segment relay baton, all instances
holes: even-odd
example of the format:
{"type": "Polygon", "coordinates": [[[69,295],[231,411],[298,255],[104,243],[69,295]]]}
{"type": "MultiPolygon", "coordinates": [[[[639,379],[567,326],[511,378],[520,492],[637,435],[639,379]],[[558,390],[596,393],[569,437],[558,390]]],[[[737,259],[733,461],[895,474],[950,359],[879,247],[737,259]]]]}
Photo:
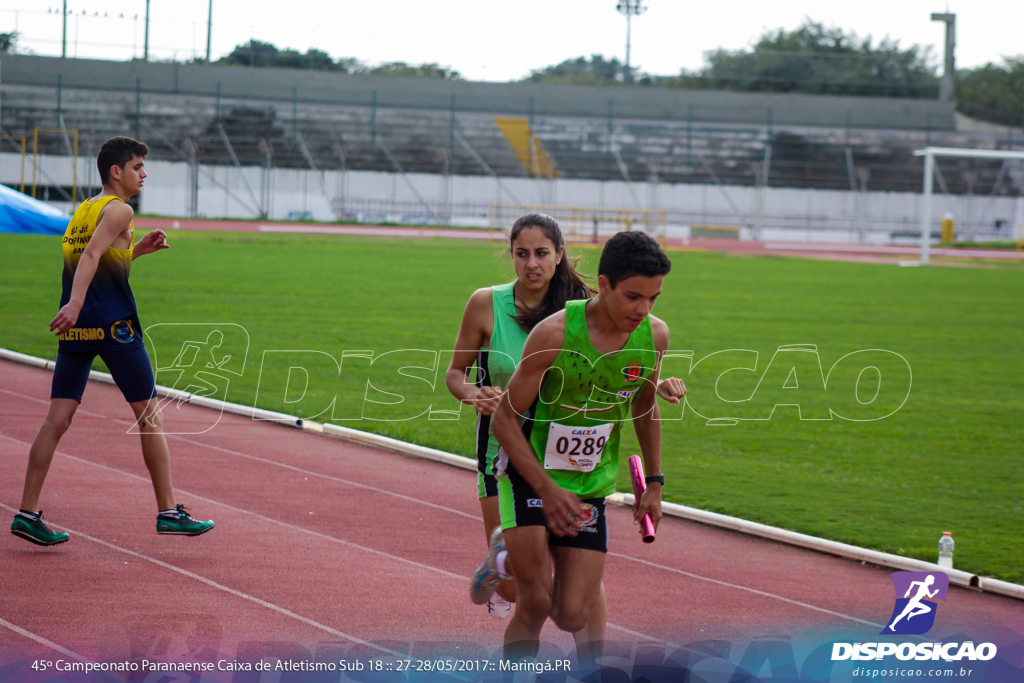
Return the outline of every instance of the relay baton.
{"type": "MultiPolygon", "coordinates": [[[[643,494],[647,487],[641,458],[636,455],[632,455],[628,461],[629,467],[635,499],[638,505],[643,494]]],[[[649,513],[645,513],[640,521],[644,543],[652,543],[655,539],[655,531],[653,523],[649,513]]]]}

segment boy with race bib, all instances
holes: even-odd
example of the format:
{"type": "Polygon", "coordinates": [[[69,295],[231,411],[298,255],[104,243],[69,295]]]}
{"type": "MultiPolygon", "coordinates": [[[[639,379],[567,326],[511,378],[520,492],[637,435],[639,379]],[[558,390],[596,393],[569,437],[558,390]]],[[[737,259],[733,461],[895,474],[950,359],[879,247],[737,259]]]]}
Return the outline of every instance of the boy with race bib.
{"type": "MultiPolygon", "coordinates": [[[[632,421],[642,451],[649,487],[634,509],[636,521],[648,512],[656,526],[661,516],[660,422],[656,399],[659,359],[669,346],[668,325],[650,314],[671,265],[658,243],[642,232],[618,233],[605,244],[598,268],[599,295],[588,301],[569,301],[565,309],[538,324],[527,339],[522,359],[495,414],[492,428],[501,446],[497,466],[502,529],[492,535],[490,552],[470,585],[474,602],[484,601],[507,574],[506,560],[515,567],[519,605],[505,633],[505,658],[523,659],[536,656],[541,628],[549,615],[560,629],[575,633],[585,626],[600,594],[608,536],[604,499],[613,492],[619,464],[618,446],[623,422],[632,421]]],[[[601,642],[576,643],[582,665],[600,654],[601,642]]]]}

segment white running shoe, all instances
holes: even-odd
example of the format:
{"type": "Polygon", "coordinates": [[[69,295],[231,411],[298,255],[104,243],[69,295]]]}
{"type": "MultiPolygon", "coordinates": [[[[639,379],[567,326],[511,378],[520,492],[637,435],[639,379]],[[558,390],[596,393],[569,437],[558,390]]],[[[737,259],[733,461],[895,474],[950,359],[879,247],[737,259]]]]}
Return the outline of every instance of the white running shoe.
{"type": "Polygon", "coordinates": [[[488,602],[500,583],[512,578],[512,576],[498,572],[496,566],[496,558],[498,553],[504,549],[504,540],[502,530],[499,526],[491,535],[488,555],[476,570],[471,580],[470,589],[471,600],[476,604],[482,605],[488,602]]]}
{"type": "Polygon", "coordinates": [[[495,593],[487,603],[488,612],[493,618],[500,619],[504,619],[509,616],[511,608],[511,603],[495,593]]]}

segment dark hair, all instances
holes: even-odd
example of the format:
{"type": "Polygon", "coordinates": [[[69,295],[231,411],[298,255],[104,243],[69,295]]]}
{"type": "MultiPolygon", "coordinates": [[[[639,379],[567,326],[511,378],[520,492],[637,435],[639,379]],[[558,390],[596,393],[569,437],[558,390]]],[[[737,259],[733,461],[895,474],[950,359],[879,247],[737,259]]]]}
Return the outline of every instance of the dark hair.
{"type": "MultiPolygon", "coordinates": [[[[556,267],[544,298],[538,307],[532,308],[526,306],[520,301],[516,302],[517,315],[516,322],[522,329],[529,331],[544,319],[565,307],[566,300],[588,299],[596,292],[584,282],[582,277],[575,267],[575,262],[565,254],[556,267]]],[[[516,239],[522,231],[528,228],[537,228],[553,243],[556,251],[564,247],[564,240],[557,221],[548,215],[533,213],[521,217],[514,223],[510,236],[510,246],[514,245],[516,239]]]]}
{"type": "Polygon", "coordinates": [[[641,231],[618,232],[605,243],[599,262],[598,273],[607,277],[613,290],[621,280],[635,276],[655,277],[667,275],[671,269],[671,263],[657,241],[641,231]]]}
{"type": "Polygon", "coordinates": [[[125,136],[118,136],[106,141],[101,147],[97,157],[97,164],[102,185],[109,181],[111,167],[115,165],[123,169],[135,156],[145,158],[149,152],[146,144],[125,136]]]}

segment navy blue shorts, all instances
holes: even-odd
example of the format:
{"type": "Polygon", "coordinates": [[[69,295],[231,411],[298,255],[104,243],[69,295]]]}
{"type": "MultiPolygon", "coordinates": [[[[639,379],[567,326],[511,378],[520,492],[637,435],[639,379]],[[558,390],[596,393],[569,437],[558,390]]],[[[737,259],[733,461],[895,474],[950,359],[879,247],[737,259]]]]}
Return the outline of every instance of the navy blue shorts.
{"type": "Polygon", "coordinates": [[[98,352],[58,352],[52,380],[51,398],[74,399],[81,402],[84,391],[88,381],[94,358],[99,355],[107,366],[115,383],[129,403],[148,400],[157,397],[153,368],[145,348],[141,345],[135,348],[126,350],[120,349],[98,352]]]}

